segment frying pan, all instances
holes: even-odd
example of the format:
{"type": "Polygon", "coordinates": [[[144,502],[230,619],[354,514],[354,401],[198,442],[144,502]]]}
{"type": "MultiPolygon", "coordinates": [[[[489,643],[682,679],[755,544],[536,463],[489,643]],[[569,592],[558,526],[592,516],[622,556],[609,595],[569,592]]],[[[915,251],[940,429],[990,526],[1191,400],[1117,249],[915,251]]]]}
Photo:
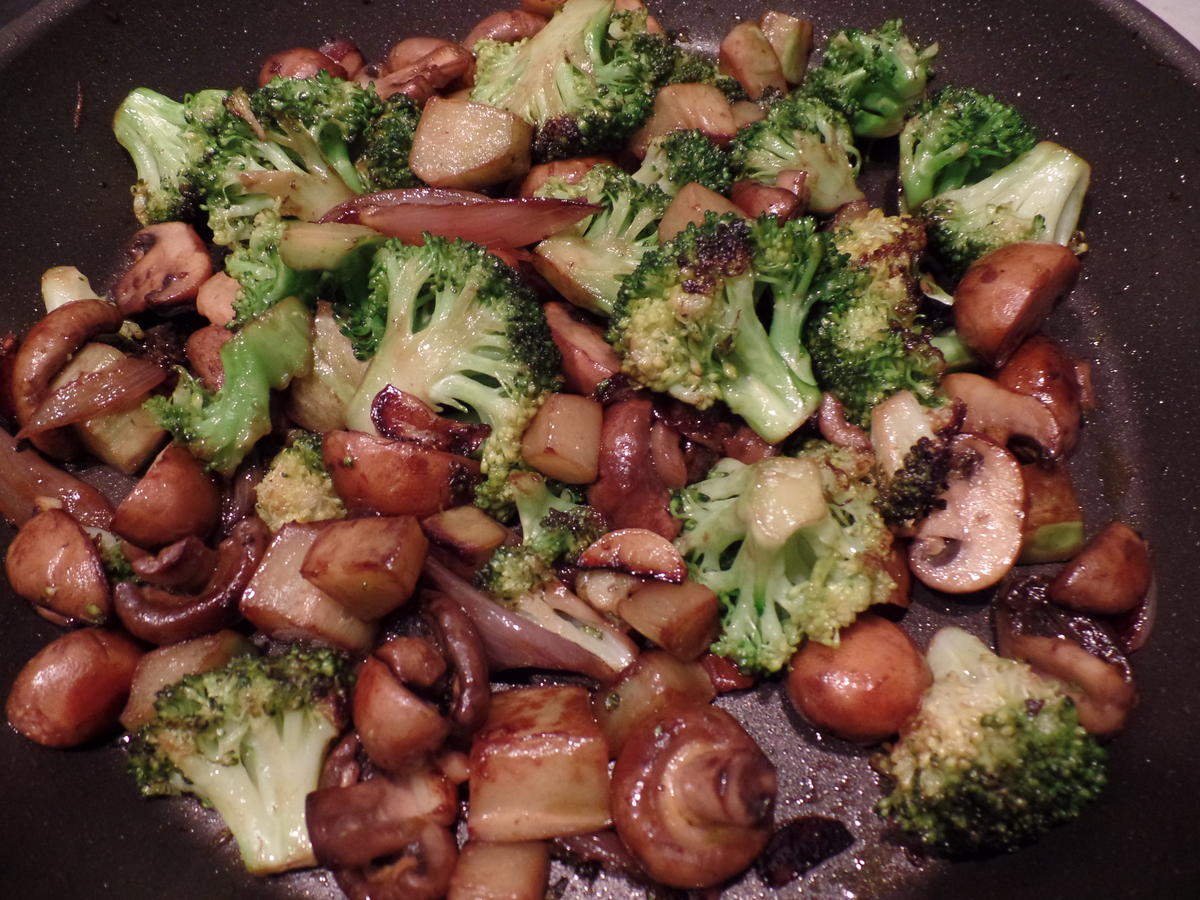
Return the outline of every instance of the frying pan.
{"type": "MultiPolygon", "coordinates": [[[[839,817],[859,839],[853,848],[774,895],[825,898],[1179,898],[1200,896],[1200,855],[1197,851],[1200,607],[1194,599],[1200,469],[1195,465],[1200,383],[1196,370],[1200,317],[1196,314],[1200,189],[1200,54],[1140,7],[1123,0],[777,0],[776,8],[814,18],[820,37],[844,23],[867,27],[899,14],[915,37],[941,42],[939,82],[980,86],[1021,107],[1039,131],[1089,158],[1096,170],[1084,225],[1090,246],[1081,283],[1052,319],[1051,330],[1077,355],[1092,361],[1101,407],[1091,416],[1074,470],[1093,530],[1114,517],[1139,527],[1156,549],[1160,611],[1155,639],[1133,659],[1142,700],[1127,732],[1111,745],[1110,788],[1080,819],[1018,854],[953,865],[915,858],[889,836],[869,809],[881,790],[864,751],[817,734],[787,714],[779,692],[768,688],[729,703],[782,771],[779,820],[814,812],[839,817]]],[[[132,168],[107,130],[110,113],[129,88],[146,84],[173,96],[201,88],[251,84],[265,53],[344,34],[358,40],[370,60],[409,33],[461,36],[499,0],[386,0],[278,2],[110,0],[49,0],[0,31],[0,329],[25,330],[39,315],[38,275],[52,265],[75,264],[101,287],[110,278],[119,247],[135,226],[128,205],[132,168]]],[[[69,752],[40,749],[0,726],[0,896],[30,900],[74,898],[321,898],[338,896],[328,880],[310,873],[257,881],[244,873],[214,819],[189,801],[141,802],[124,773],[123,752],[110,744],[69,752]]],[[[0,601],[0,684],[6,689],[25,660],[57,633],[6,590],[0,601]]],[[[695,45],[710,49],[735,17],[760,11],[729,0],[654,3],[669,27],[684,28],[695,45]]],[[[983,604],[919,595],[906,622],[922,644],[938,625],[952,621],[984,634],[983,604]]],[[[572,879],[566,897],[631,897],[642,891],[603,875],[593,883],[572,879]]],[[[726,893],[731,898],[769,895],[752,875],[726,893]]],[[[29,0],[3,0],[9,14],[30,6],[29,0]]],[[[874,188],[893,194],[886,177],[874,188]]]]}

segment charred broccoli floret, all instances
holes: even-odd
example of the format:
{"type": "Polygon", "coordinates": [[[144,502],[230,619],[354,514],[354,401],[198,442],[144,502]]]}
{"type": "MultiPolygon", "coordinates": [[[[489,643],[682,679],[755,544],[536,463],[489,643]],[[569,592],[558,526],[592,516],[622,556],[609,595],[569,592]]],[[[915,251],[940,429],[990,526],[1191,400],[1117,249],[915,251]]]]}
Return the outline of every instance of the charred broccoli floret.
{"type": "Polygon", "coordinates": [[[649,144],[641,166],[633,175],[634,180],[644,184],[656,186],[669,196],[675,196],[681,188],[690,183],[698,183],[719,194],[728,194],[732,184],[732,171],[729,153],[715,144],[699,130],[682,130],[655,138],[649,144]]]}
{"type": "Polygon", "coordinates": [[[716,592],[723,603],[721,631],[712,652],[731,658],[745,670],[773,672],[781,669],[805,638],[836,646],[839,632],[871,605],[886,601],[895,585],[883,566],[891,550],[891,534],[872,505],[875,493],[871,478],[871,456],[821,442],[812,442],[796,457],[775,457],[749,466],[732,459],[720,460],[705,479],[678,492],[671,511],[685,523],[676,544],[688,563],[691,577],[716,592]]]}
{"type": "Polygon", "coordinates": [[[918,50],[904,32],[902,19],[892,19],[869,31],[851,28],[839,31],[829,39],[819,66],[809,72],[803,86],[804,92],[820,98],[846,116],[855,135],[870,138],[890,137],[899,133],[907,113],[923,95],[938,48],[936,44],[918,50]]]}
{"type": "Polygon", "coordinates": [[[475,45],[476,71],[471,100],[505,109],[535,125],[534,155],[543,160],[554,160],[617,147],[636,130],[649,115],[657,89],[665,80],[675,61],[675,48],[665,36],[646,33],[646,10],[615,13],[613,0],[568,0],[540,32],[515,44],[483,39],[475,45]]]}
{"type": "Polygon", "coordinates": [[[560,358],[539,304],[520,278],[504,263],[479,245],[427,235],[421,247],[390,239],[375,252],[365,291],[334,308],[349,321],[353,335],[380,335],[376,345],[358,344],[372,358],[363,381],[347,406],[347,424],[352,428],[373,433],[371,410],[375,396],[389,384],[442,412],[465,416],[489,426],[491,432],[481,447],[484,482],[477,490],[476,503],[488,510],[504,510],[509,499],[508,475],[520,461],[520,437],[547,394],[557,387],[560,358]]]}
{"type": "Polygon", "coordinates": [[[925,236],[920,222],[910,217],[887,217],[879,209],[843,225],[833,233],[834,246],[843,257],[828,269],[819,293],[820,298],[807,324],[805,337],[818,384],[841,400],[848,421],[866,425],[873,407],[897,391],[907,389],[925,402],[932,402],[945,362],[931,343],[932,332],[918,321],[920,293],[917,283],[917,265],[924,248],[925,236]]]}
{"type": "Polygon", "coordinates": [[[920,104],[901,132],[899,172],[905,207],[914,211],[935,195],[976,183],[1032,149],[1036,142],[1032,129],[1018,111],[993,97],[968,88],[948,86],[920,104]]]}
{"type": "Polygon", "coordinates": [[[926,655],[935,680],[922,699],[918,712],[889,752],[878,760],[878,767],[895,781],[892,792],[879,803],[879,811],[934,852],[957,857],[1012,850],[1037,839],[1043,832],[1077,817],[1085,806],[1098,796],[1106,781],[1104,749],[1079,725],[1074,704],[1054,682],[1041,680],[1025,663],[996,656],[980,640],[958,628],[944,628],[936,634],[926,655]]]}
{"type": "Polygon", "coordinates": [[[327,748],[345,726],[352,667],[349,659],[336,651],[295,647],[278,656],[236,656],[223,667],[187,677],[158,693],[153,719],[129,739],[130,770],[144,797],[191,793],[218,812],[233,835],[248,870],[259,875],[316,865],[305,821],[305,796],[316,789],[327,748]]]}
{"type": "Polygon", "coordinates": [[[290,444],[275,455],[255,492],[255,512],[273,532],[289,522],[306,523],[346,517],[346,508],[334,490],[331,477],[324,463],[321,451],[322,434],[294,430],[289,436],[290,444]]]}

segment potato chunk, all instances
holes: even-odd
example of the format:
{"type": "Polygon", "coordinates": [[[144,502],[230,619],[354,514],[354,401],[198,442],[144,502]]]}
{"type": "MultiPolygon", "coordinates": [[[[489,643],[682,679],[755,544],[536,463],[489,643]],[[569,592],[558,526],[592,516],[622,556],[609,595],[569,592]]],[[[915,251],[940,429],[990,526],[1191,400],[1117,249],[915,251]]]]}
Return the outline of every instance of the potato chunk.
{"type": "Polygon", "coordinates": [[[435,187],[474,189],[500,183],[523,175],[529,170],[532,126],[521,118],[499,108],[458,99],[432,98],[426,106],[414,135],[409,166],[426,183],[435,187]]]}

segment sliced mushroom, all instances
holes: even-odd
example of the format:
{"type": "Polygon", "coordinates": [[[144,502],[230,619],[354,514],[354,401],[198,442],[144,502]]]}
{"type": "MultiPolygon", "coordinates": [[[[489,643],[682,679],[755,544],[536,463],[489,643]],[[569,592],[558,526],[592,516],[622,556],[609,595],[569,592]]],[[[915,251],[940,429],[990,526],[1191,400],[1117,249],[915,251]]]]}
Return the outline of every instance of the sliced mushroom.
{"type": "Polygon", "coordinates": [[[1080,724],[1093,735],[1109,736],[1121,730],[1137,700],[1131,669],[1113,634],[1096,620],[1058,608],[1047,597],[1048,576],[1027,576],[1008,583],[995,600],[993,610],[998,649],[1002,655],[1027,661],[1039,674],[1059,680],[1065,692],[1075,701],[1080,724]]]}
{"type": "Polygon", "coordinates": [[[1008,445],[1016,439],[1031,441],[1040,455],[1048,459],[1061,458],[1067,451],[1067,435],[1054,415],[1046,405],[1033,397],[1006,389],[990,379],[973,373],[957,372],[946,376],[941,386],[948,396],[963,403],[966,410],[962,426],[964,432],[983,435],[998,443],[1008,445]]]}
{"type": "MultiPolygon", "coordinates": [[[[359,671],[353,698],[353,718],[368,756],[377,766],[390,771],[399,771],[413,760],[437,749],[449,734],[450,726],[434,706],[417,695],[403,683],[395,665],[385,661],[377,648],[375,655],[365,660],[359,671]]],[[[392,646],[392,652],[399,655],[400,668],[410,673],[422,666],[422,660],[416,657],[422,644],[435,656],[437,651],[421,640],[398,638],[389,643],[394,646],[397,641],[408,641],[404,647],[392,646]]]]}
{"type": "Polygon", "coordinates": [[[575,319],[567,304],[551,302],[544,307],[545,316],[553,339],[562,356],[565,384],[568,389],[584,395],[591,394],[599,384],[620,372],[620,362],[612,348],[604,339],[602,330],[596,326],[575,319]]]}
{"type": "Polygon", "coordinates": [[[135,233],[127,247],[132,262],[113,289],[113,298],[123,316],[139,315],[148,308],[161,311],[194,301],[200,286],[213,275],[212,263],[205,243],[191,226],[181,222],[168,222],[148,226],[135,233]]]}
{"type": "Polygon", "coordinates": [[[1050,599],[1059,604],[1078,611],[1092,614],[1111,615],[1130,612],[1144,599],[1150,587],[1153,572],[1148,544],[1130,527],[1120,522],[1112,522],[1093,538],[1074,559],[1061,570],[1048,589],[1050,599]]]}
{"type": "Polygon", "coordinates": [[[934,511],[921,522],[909,550],[909,564],[916,577],[929,587],[949,593],[965,593],[981,590],[998,583],[1014,564],[1020,551],[1025,510],[1025,494],[1019,464],[1004,448],[981,437],[967,434],[955,437],[952,446],[955,462],[948,490],[941,495],[947,507],[934,511]]]}
{"type": "Polygon", "coordinates": [[[189,336],[185,344],[185,350],[190,367],[208,390],[215,392],[220,390],[224,382],[224,366],[221,356],[221,349],[234,338],[235,333],[222,325],[213,324],[198,329],[189,336]]]}
{"type": "Polygon", "coordinates": [[[146,555],[132,561],[131,566],[135,574],[146,583],[169,590],[187,592],[200,591],[208,583],[217,565],[218,554],[195,536],[190,535],[163,548],[155,555],[146,555]]]}
{"type": "Polygon", "coordinates": [[[192,535],[205,539],[212,531],[220,518],[220,494],[212,478],[192,455],[178,445],[168,444],[151,464],[140,481],[118,506],[113,518],[113,530],[136,545],[144,547],[160,547],[192,535]]]}
{"type": "Polygon", "coordinates": [[[12,524],[23,524],[44,508],[61,507],[81,524],[106,529],[111,526],[113,511],[104,495],[95,488],[47,461],[33,449],[18,450],[16,439],[0,427],[0,514],[12,524]]]}
{"type": "Polygon", "coordinates": [[[57,624],[80,622],[99,624],[105,621],[112,609],[111,590],[96,545],[71,516],[61,510],[51,509],[34,516],[22,527],[9,546],[5,561],[6,573],[14,591],[32,603],[40,615],[57,624]]]}
{"type": "Polygon", "coordinates": [[[335,869],[334,874],[337,884],[350,900],[439,900],[445,896],[457,861],[458,849],[456,840],[447,828],[426,822],[419,824],[409,841],[375,865],[352,869],[335,869]]]}
{"type": "Polygon", "coordinates": [[[1009,360],[996,374],[996,383],[1004,389],[1035,398],[1045,405],[1056,422],[1060,433],[1058,456],[1068,456],[1077,444],[1082,415],[1082,393],[1075,362],[1055,340],[1043,335],[1034,335],[1023,342],[1009,360]]]}
{"type": "MultiPolygon", "coordinates": [[[[58,307],[41,319],[30,329],[13,358],[11,373],[11,401],[18,424],[25,427],[49,394],[51,382],[73,355],[95,336],[117,330],[122,320],[121,312],[112,304],[96,299],[82,299],[58,307]]],[[[33,437],[30,442],[47,455],[61,459],[73,456],[78,444],[66,429],[56,429],[33,437]]]]}
{"type": "Polygon", "coordinates": [[[640,528],[626,528],[607,533],[587,547],[578,557],[577,564],[582,568],[614,568],[634,575],[645,576],[677,584],[682,583],[686,577],[687,569],[682,557],[672,542],[654,532],[640,528]]]}
{"type": "Polygon", "coordinates": [[[1021,466],[1028,504],[1020,564],[1031,564],[1055,562],[1071,559],[1082,547],[1084,542],[1084,525],[1080,505],[1067,468],[1061,464],[1030,463],[1021,466]]]}
{"type": "Polygon", "coordinates": [[[614,824],[623,841],[656,880],[675,887],[700,888],[716,885],[743,871],[764,847],[769,836],[777,787],[776,770],[758,746],[729,713],[717,707],[695,704],[676,708],[666,715],[641,723],[627,739],[613,771],[612,804],[614,824]]]}
{"type": "Polygon", "coordinates": [[[261,88],[276,78],[311,78],[324,71],[337,78],[348,78],[347,70],[332,58],[317,50],[305,47],[296,47],[274,53],[266,58],[258,74],[258,83],[261,88]]]}
{"type": "Polygon", "coordinates": [[[956,327],[960,337],[981,360],[993,366],[1002,366],[1025,339],[1040,327],[1058,299],[1072,287],[1081,268],[1078,258],[1068,247],[1049,242],[1021,242],[1004,246],[982,257],[969,268],[955,291],[954,310],[956,327]]]}

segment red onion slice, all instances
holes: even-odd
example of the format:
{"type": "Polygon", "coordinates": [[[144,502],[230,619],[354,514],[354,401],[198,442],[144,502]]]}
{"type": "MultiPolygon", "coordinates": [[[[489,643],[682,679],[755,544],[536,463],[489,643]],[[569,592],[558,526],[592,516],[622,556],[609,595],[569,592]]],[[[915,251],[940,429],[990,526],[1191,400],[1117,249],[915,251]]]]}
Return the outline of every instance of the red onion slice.
{"type": "Polygon", "coordinates": [[[55,391],[40,404],[17,436],[18,441],[56,428],[80,422],[101,415],[123,411],[134,407],[166,378],[166,372],[154,363],[135,357],[126,357],[105,368],[84,374],[55,391]]]}

